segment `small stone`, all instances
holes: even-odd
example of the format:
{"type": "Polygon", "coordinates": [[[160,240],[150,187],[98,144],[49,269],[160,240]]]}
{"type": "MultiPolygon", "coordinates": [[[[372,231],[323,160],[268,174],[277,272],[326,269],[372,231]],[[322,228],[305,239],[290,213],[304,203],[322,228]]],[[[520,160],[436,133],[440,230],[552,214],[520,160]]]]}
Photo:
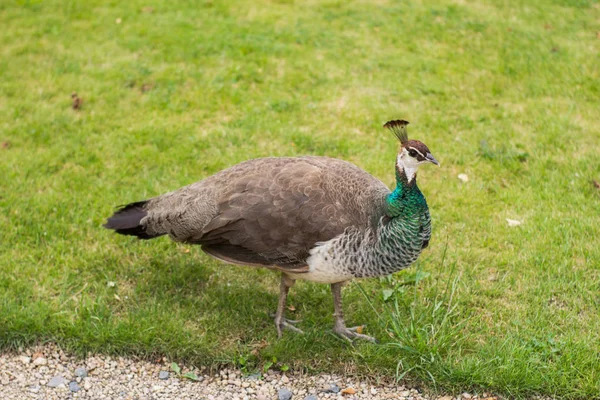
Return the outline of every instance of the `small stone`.
{"type": "Polygon", "coordinates": [[[357,390],[352,387],[349,387],[342,390],[341,389],[341,394],[344,395],[353,395],[357,393],[357,390]]]}
{"type": "Polygon", "coordinates": [[[278,400],[291,400],[293,395],[291,391],[289,389],[285,388],[281,388],[278,392],[278,400]]]}
{"type": "Polygon", "coordinates": [[[314,394],[313,396],[312,394],[307,396],[303,399],[306,400],[318,400],[318,399],[314,394]]]}
{"type": "Polygon", "coordinates": [[[61,385],[65,385],[67,383],[66,382],[65,378],[59,375],[52,377],[48,383],[47,386],[54,388],[55,388],[61,385]]]}
{"type": "Polygon", "coordinates": [[[30,363],[31,362],[31,358],[26,356],[20,356],[19,359],[20,362],[26,365],[30,363]]]}
{"type": "Polygon", "coordinates": [[[88,376],[88,373],[86,369],[81,367],[77,368],[76,368],[74,372],[75,376],[79,377],[80,378],[84,378],[88,376]]]}
{"type": "Polygon", "coordinates": [[[32,385],[29,387],[29,391],[32,393],[38,393],[40,390],[40,386],[36,385],[32,385]]]}
{"type": "Polygon", "coordinates": [[[169,378],[169,372],[167,371],[160,371],[159,374],[159,379],[164,380],[170,379],[169,378]]]}
{"type": "Polygon", "coordinates": [[[471,399],[472,397],[472,395],[468,393],[466,393],[466,392],[462,394],[462,397],[465,399],[471,399]]]}
{"type": "Polygon", "coordinates": [[[370,391],[371,395],[376,395],[377,393],[377,389],[373,388],[371,388],[370,391]]]}
{"type": "Polygon", "coordinates": [[[260,379],[261,378],[261,374],[259,373],[255,373],[248,375],[247,379],[249,380],[253,380],[255,381],[260,379]]]}
{"type": "Polygon", "coordinates": [[[457,175],[458,179],[465,183],[469,181],[469,179],[468,175],[467,175],[463,173],[457,175]]]}
{"type": "Polygon", "coordinates": [[[339,393],[341,389],[339,387],[337,384],[333,383],[334,384],[331,384],[324,389],[323,392],[328,393],[339,393]]]}
{"type": "Polygon", "coordinates": [[[34,365],[37,366],[43,366],[48,364],[48,362],[46,358],[42,357],[37,357],[33,362],[34,365]]]}
{"type": "Polygon", "coordinates": [[[285,375],[283,375],[281,379],[281,382],[285,384],[289,383],[289,378],[285,375]]]}
{"type": "Polygon", "coordinates": [[[25,375],[20,373],[19,373],[15,375],[13,373],[13,376],[15,379],[17,383],[24,385],[26,380],[25,375]]]}
{"type": "Polygon", "coordinates": [[[92,383],[87,380],[85,381],[83,386],[86,391],[91,389],[92,387],[92,383]]]}
{"type": "Polygon", "coordinates": [[[77,392],[81,389],[77,382],[73,381],[69,383],[69,390],[72,392],[77,392]]]}

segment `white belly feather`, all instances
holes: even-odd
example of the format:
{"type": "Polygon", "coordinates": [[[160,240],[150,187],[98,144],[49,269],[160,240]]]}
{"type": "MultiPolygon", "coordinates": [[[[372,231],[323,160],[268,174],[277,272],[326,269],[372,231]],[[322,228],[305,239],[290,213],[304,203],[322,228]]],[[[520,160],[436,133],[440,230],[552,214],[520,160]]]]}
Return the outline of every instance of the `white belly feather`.
{"type": "Polygon", "coordinates": [[[333,239],[329,241],[319,243],[314,248],[310,250],[310,255],[306,262],[310,271],[303,273],[286,273],[294,279],[302,279],[320,283],[328,283],[328,284],[346,281],[352,279],[353,275],[347,269],[340,266],[333,248],[333,244],[337,240],[333,239]]]}

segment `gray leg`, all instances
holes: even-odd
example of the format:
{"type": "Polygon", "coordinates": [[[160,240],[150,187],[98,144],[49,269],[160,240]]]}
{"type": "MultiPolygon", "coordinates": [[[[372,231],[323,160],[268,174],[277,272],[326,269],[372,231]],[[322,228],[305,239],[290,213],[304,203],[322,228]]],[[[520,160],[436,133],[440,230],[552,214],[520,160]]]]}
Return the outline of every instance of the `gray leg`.
{"type": "Polygon", "coordinates": [[[282,329],[288,329],[298,333],[302,333],[304,332],[292,325],[300,321],[287,320],[284,317],[285,308],[287,296],[290,288],[294,285],[295,281],[284,274],[283,273],[281,277],[280,290],[280,294],[278,304],[277,311],[275,315],[275,322],[277,329],[279,339],[282,335],[282,329]]]}
{"type": "Polygon", "coordinates": [[[359,333],[365,326],[358,326],[350,328],[347,328],[345,324],[342,306],[341,289],[344,283],[345,282],[339,282],[337,283],[331,284],[331,289],[333,296],[335,313],[334,314],[335,321],[334,332],[340,336],[349,340],[355,339],[361,339],[370,341],[375,343],[376,339],[370,336],[359,333]]]}

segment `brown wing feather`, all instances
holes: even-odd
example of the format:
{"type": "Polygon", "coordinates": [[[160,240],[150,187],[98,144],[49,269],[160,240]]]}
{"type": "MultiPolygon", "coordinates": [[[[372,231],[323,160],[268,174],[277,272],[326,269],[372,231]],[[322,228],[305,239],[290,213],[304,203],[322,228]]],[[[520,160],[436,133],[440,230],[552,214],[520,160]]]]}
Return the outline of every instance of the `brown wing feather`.
{"type": "MultiPolygon", "coordinates": [[[[343,232],[345,226],[330,222],[336,220],[336,214],[342,213],[341,203],[338,208],[325,204],[327,200],[323,186],[324,182],[321,169],[306,162],[299,162],[272,169],[260,175],[247,176],[231,190],[223,193],[218,204],[219,212],[204,228],[198,243],[229,244],[241,247],[259,255],[271,264],[294,268],[304,265],[310,250],[316,242],[330,239],[343,232]]],[[[228,257],[235,257],[232,253],[228,257]]]]}

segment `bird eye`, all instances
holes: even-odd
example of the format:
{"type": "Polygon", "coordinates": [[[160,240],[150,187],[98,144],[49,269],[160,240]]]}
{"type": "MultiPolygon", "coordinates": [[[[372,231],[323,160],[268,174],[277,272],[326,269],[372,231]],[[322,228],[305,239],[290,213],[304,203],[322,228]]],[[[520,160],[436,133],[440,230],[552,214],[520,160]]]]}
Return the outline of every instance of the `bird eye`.
{"type": "Polygon", "coordinates": [[[417,152],[413,149],[410,149],[408,152],[411,157],[415,157],[417,156],[417,152]]]}

